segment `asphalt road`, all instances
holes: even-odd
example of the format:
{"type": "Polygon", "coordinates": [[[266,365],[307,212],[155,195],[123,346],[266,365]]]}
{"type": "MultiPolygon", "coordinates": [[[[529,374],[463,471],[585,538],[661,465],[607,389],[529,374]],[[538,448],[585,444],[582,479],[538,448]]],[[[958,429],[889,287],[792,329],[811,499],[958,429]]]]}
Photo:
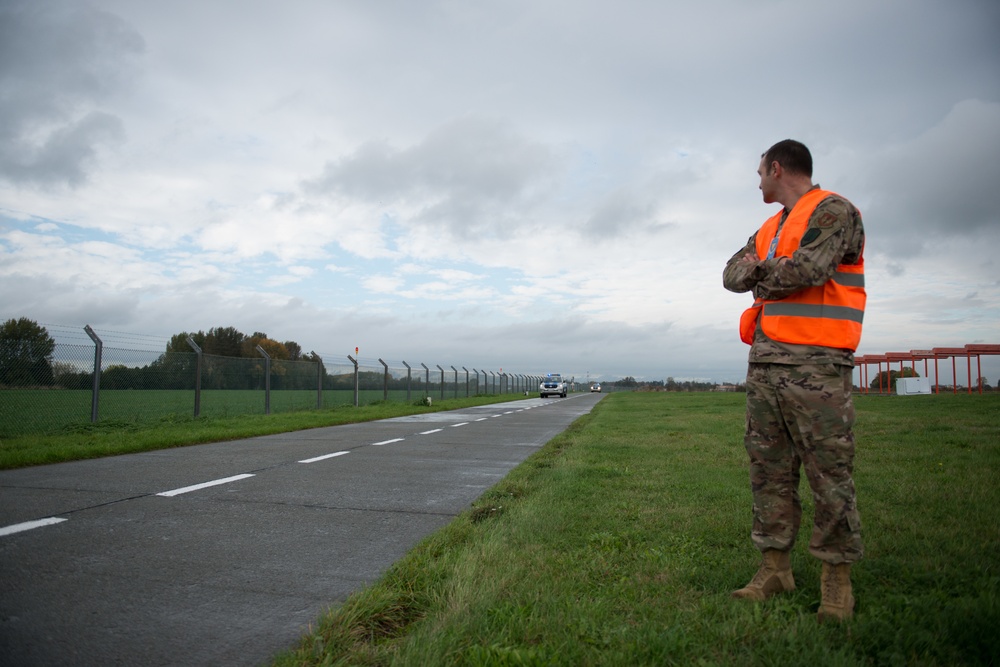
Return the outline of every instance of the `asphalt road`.
{"type": "Polygon", "coordinates": [[[595,405],[601,394],[575,394],[565,399],[528,399],[521,401],[220,443],[0,472],[0,665],[260,665],[291,646],[327,608],[378,577],[422,538],[445,525],[523,460],[595,405]]]}

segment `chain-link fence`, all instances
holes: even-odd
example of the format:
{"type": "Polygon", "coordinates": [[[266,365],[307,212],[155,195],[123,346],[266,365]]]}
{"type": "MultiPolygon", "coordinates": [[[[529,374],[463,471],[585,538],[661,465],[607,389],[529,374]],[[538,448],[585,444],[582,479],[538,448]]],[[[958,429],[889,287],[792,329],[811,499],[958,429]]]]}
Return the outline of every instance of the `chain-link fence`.
{"type": "MultiPolygon", "coordinates": [[[[0,383],[0,437],[90,428],[92,423],[134,423],[208,416],[221,417],[364,405],[382,401],[403,402],[513,393],[536,394],[541,375],[491,371],[472,367],[362,359],[348,355],[314,354],[311,360],[272,360],[262,349],[256,358],[218,356],[203,353],[192,343],[190,353],[151,349],[161,338],[99,335],[87,326],[87,336],[62,336],[41,363],[23,350],[1,350],[0,369],[6,381],[0,383]],[[142,344],[122,347],[130,342],[142,344]]],[[[573,388],[586,391],[582,384],[573,388]]]]}

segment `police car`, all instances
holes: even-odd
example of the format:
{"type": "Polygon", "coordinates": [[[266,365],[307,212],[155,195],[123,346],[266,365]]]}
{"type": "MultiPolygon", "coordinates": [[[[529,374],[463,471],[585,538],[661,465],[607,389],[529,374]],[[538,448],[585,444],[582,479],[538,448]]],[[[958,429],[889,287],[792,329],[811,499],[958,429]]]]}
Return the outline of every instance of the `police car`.
{"type": "Polygon", "coordinates": [[[539,385],[540,398],[545,398],[551,395],[558,395],[565,398],[568,391],[566,382],[562,381],[561,374],[555,373],[549,373],[539,385]]]}

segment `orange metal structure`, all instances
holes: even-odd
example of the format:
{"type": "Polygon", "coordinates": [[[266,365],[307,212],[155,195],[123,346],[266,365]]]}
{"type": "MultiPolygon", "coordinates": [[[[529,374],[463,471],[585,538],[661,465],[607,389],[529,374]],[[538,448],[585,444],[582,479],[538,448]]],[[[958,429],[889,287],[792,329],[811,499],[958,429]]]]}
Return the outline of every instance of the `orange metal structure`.
{"type": "Polygon", "coordinates": [[[924,377],[929,377],[928,360],[933,359],[935,355],[932,350],[910,350],[914,360],[914,370],[916,360],[921,359],[924,361],[924,377]]]}
{"type": "Polygon", "coordinates": [[[939,393],[938,384],[938,359],[951,357],[953,370],[953,393],[957,393],[957,382],[956,359],[961,356],[966,356],[968,364],[968,393],[971,393],[971,357],[965,348],[951,348],[944,347],[940,348],[932,348],[932,351],[935,355],[935,393],[939,393]]]}
{"type": "Polygon", "coordinates": [[[977,359],[977,376],[979,387],[979,393],[983,394],[981,360],[980,355],[1000,355],[1000,344],[968,344],[964,348],[971,354],[975,354],[977,359]]]}
{"type": "Polygon", "coordinates": [[[933,359],[935,371],[935,394],[940,393],[939,372],[939,361],[951,358],[953,374],[953,393],[957,393],[957,358],[967,358],[967,393],[972,394],[971,360],[974,356],[977,360],[978,393],[983,394],[981,355],[1000,355],[1000,344],[968,344],[963,347],[938,347],[930,349],[914,350],[907,352],[890,352],[880,355],[863,355],[855,357],[855,367],[859,367],[859,384],[863,393],[868,393],[869,388],[868,375],[868,364],[878,364],[879,393],[892,393],[892,387],[882,387],[881,383],[882,363],[885,362],[887,372],[893,362],[899,362],[899,369],[902,374],[904,362],[910,362],[912,370],[916,371],[916,361],[922,359],[924,363],[924,378],[929,375],[928,361],[933,359]]]}
{"type": "Polygon", "coordinates": [[[864,379],[861,386],[863,392],[867,394],[869,388],[867,366],[873,363],[878,364],[877,376],[880,382],[879,389],[879,394],[883,393],[883,388],[881,384],[881,363],[885,361],[888,369],[888,361],[886,355],[865,355],[855,357],[855,366],[863,365],[863,371],[864,379]]]}

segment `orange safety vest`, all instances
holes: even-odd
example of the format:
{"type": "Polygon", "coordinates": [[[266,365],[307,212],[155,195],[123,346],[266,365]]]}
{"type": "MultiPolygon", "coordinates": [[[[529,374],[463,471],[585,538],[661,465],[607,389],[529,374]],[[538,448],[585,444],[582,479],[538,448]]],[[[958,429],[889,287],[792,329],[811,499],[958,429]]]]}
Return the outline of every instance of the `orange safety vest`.
{"type": "MultiPolygon", "coordinates": [[[[860,341],[866,297],[864,282],[863,256],[854,264],[840,264],[831,278],[823,285],[805,288],[783,299],[758,301],[743,313],[740,323],[740,333],[742,341],[752,345],[758,319],[764,332],[769,338],[781,342],[856,350],[860,341]]],[[[819,203],[835,193],[814,188],[802,196],[796,203],[782,227],[773,257],[790,257],[799,247],[801,238],[808,227],[809,219],[819,203]]],[[[765,258],[778,229],[782,216],[780,211],[764,223],[756,235],[756,250],[758,257],[765,258]]]]}

